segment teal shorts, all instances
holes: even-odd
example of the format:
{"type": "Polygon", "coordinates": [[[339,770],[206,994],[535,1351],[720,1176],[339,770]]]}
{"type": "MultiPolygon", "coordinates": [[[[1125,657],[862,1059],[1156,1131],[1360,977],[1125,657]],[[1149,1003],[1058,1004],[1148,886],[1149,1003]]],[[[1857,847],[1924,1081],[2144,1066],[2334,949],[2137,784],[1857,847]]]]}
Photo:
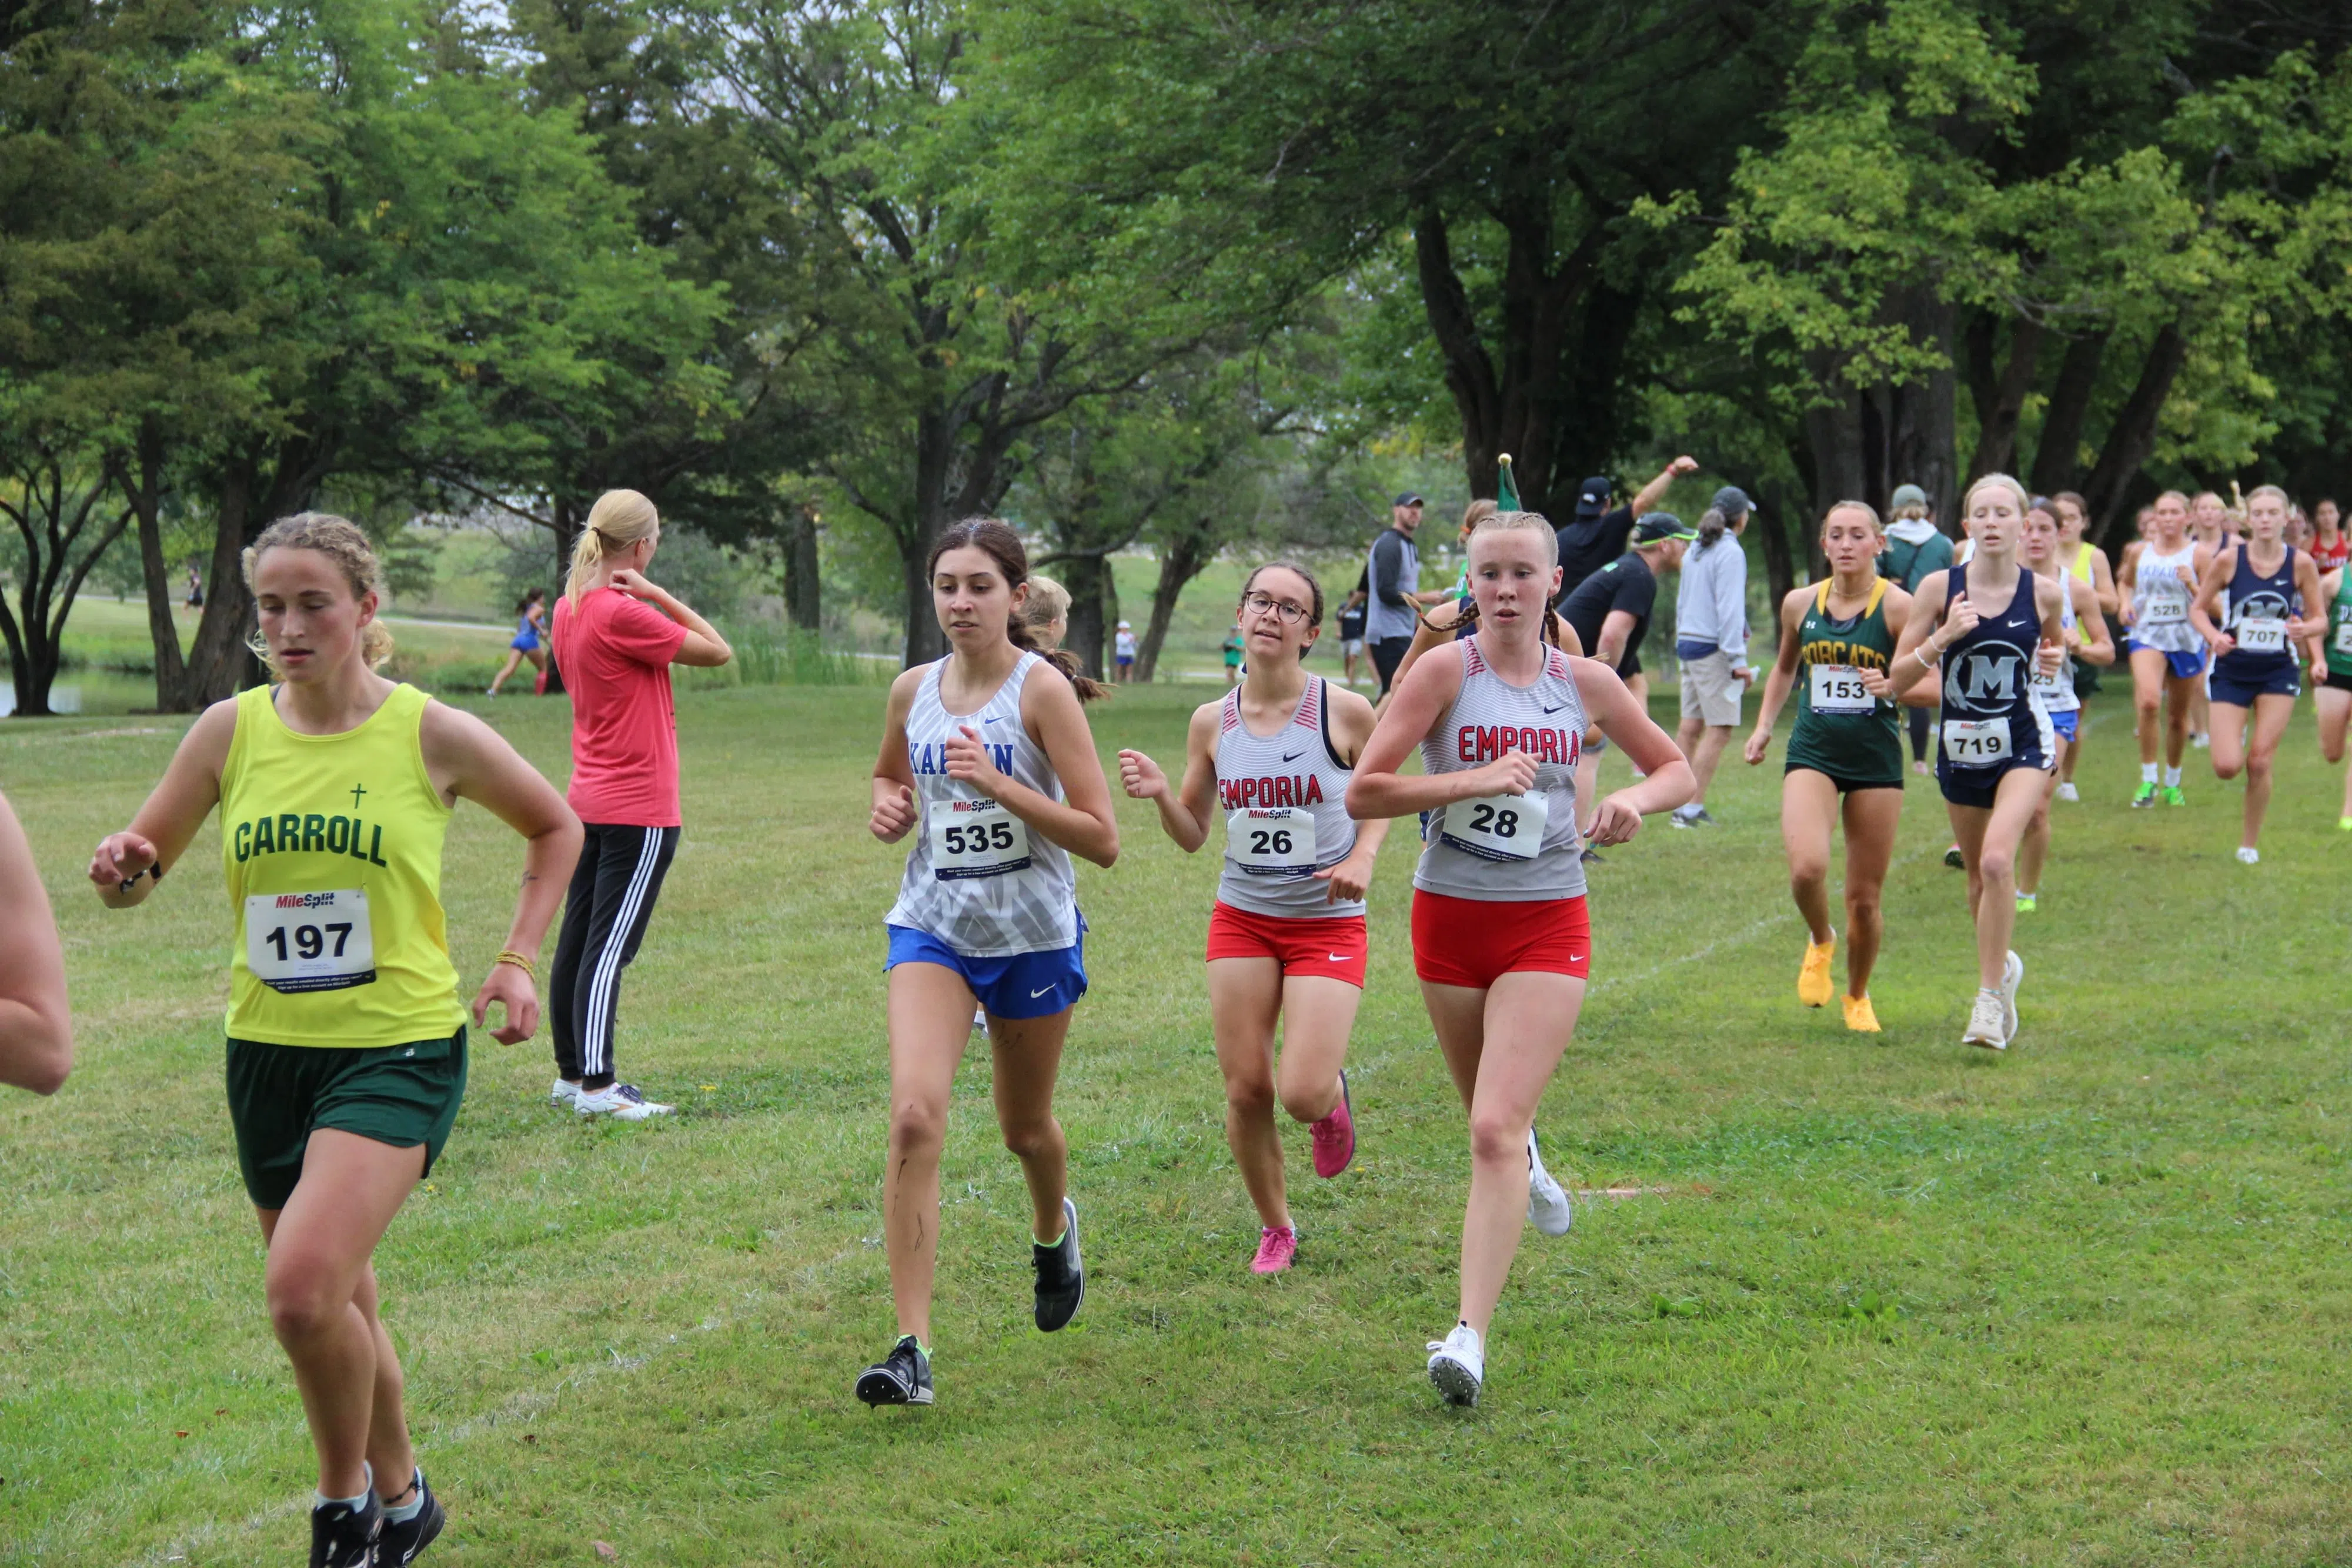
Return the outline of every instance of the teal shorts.
{"type": "Polygon", "coordinates": [[[316,1130],[331,1127],[397,1148],[425,1146],[425,1171],[429,1172],[453,1128],[467,1081],[467,1031],[462,1026],[453,1037],[373,1049],[321,1048],[227,1040],[225,1076],[240,1168],[251,1200],[260,1209],[284,1208],[301,1174],[309,1137],[316,1130]]]}

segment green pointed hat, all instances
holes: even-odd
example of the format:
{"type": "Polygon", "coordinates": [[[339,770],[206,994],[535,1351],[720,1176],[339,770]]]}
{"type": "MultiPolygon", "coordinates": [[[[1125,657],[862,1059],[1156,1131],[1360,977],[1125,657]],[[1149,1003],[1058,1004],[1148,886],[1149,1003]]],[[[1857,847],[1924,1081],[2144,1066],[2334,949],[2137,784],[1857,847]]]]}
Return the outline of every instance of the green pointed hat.
{"type": "Polygon", "coordinates": [[[1500,511],[1512,512],[1525,510],[1517,488],[1511,456],[1507,453],[1498,455],[1498,484],[1497,507],[1500,511]]]}

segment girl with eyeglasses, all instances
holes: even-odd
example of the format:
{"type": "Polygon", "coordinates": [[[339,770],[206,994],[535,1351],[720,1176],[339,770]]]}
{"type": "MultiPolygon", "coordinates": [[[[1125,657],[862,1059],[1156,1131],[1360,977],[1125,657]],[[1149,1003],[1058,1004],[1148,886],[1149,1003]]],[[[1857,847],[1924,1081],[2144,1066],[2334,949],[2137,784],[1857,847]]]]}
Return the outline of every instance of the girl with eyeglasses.
{"type": "Polygon", "coordinates": [[[1315,1172],[1328,1180],[1349,1166],[1357,1142],[1343,1062],[1364,983],[1369,946],[1364,898],[1388,821],[1354,822],[1344,803],[1354,764],[1375,727],[1370,702],[1305,672],[1302,662],[1319,635],[1325,603],[1318,580],[1298,563],[1280,559],[1257,568],[1244,583],[1238,620],[1250,655],[1241,685],[1192,715],[1181,787],[1149,755],[1129,748],[1118,753],[1122,784],[1130,798],[1155,801],[1164,831],[1189,854],[1203,847],[1215,814],[1225,816],[1224,858],[1205,948],[1213,1030],[1226,1094],[1226,1136],[1262,1224],[1253,1272],[1273,1275],[1292,1267],[1299,1239],[1286,1199],[1285,1160],[1274,1105],[1308,1126],[1315,1172]],[[1285,1038],[1277,1066],[1275,1040],[1278,1023],[1285,1038]]]}

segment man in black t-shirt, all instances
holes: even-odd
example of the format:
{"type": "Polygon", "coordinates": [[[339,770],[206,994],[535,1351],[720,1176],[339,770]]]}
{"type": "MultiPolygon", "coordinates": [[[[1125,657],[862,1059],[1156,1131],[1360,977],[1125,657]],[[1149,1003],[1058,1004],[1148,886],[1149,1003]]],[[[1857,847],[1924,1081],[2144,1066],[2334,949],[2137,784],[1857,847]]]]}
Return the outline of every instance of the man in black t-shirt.
{"type": "MultiPolygon", "coordinates": [[[[1654,606],[1660,573],[1678,569],[1687,542],[1696,538],[1696,531],[1672,514],[1652,511],[1638,521],[1626,553],[1586,577],[1559,607],[1591,657],[1614,667],[1637,699],[1646,706],[1647,683],[1638,656],[1654,606]]],[[[1597,730],[1586,736],[1577,775],[1579,821],[1590,821],[1600,753],[1606,749],[1606,740],[1597,730]]]]}
{"type": "Polygon", "coordinates": [[[1635,521],[1661,505],[1675,478],[1697,470],[1696,459],[1685,455],[1676,458],[1635,494],[1628,505],[1612,510],[1608,507],[1612,486],[1605,477],[1589,478],[1580,488],[1575,518],[1557,530],[1564,590],[1571,591],[1589,576],[1620,557],[1635,521]]]}

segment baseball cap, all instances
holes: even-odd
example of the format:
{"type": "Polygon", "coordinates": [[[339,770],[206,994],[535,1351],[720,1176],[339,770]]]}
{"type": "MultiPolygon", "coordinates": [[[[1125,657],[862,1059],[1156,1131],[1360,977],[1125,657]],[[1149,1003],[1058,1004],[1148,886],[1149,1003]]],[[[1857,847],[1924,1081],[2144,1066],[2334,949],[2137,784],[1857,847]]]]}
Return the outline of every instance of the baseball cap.
{"type": "Polygon", "coordinates": [[[1598,517],[1606,509],[1612,495],[1612,485],[1605,476],[1594,476],[1585,480],[1580,489],[1577,512],[1579,518],[1588,519],[1598,517]]]}
{"type": "Polygon", "coordinates": [[[1727,486],[1717,490],[1710,504],[1712,508],[1719,512],[1728,520],[1752,510],[1752,504],[1745,492],[1736,486],[1727,486]]]}
{"type": "Polygon", "coordinates": [[[1397,495],[1391,504],[1396,507],[1417,506],[1425,505],[1423,498],[1418,492],[1408,490],[1397,495]]]}
{"type": "Polygon", "coordinates": [[[1926,506],[1928,499],[1921,486],[1912,484],[1904,484],[1896,487],[1890,499],[1890,510],[1898,510],[1906,506],[1912,505],[1926,506]]]}
{"type": "Polygon", "coordinates": [[[1637,544],[1646,544],[1673,539],[1692,540],[1697,537],[1696,530],[1675,515],[1661,511],[1647,513],[1638,520],[1633,532],[1633,541],[1637,544]]]}

